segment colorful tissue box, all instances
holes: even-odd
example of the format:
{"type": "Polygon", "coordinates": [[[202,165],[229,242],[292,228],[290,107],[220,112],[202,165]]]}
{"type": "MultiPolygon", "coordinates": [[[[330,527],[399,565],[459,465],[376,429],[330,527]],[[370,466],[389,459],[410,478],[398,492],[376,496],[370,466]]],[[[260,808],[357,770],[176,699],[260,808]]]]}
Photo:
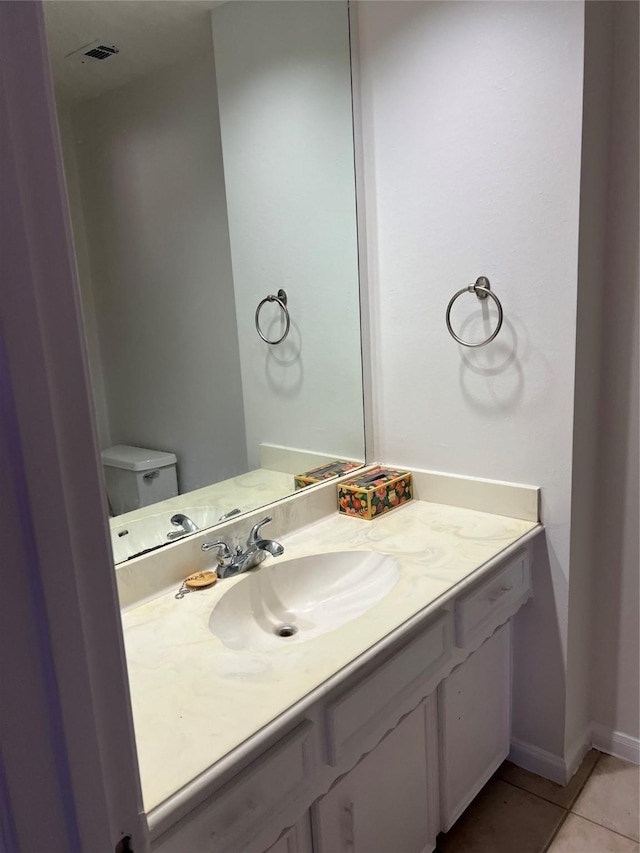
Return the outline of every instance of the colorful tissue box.
{"type": "Polygon", "coordinates": [[[338,484],[338,508],[340,513],[365,519],[371,520],[411,500],[413,496],[412,485],[412,477],[409,472],[379,467],[350,480],[338,484]]]}
{"type": "Polygon", "coordinates": [[[294,480],[295,490],[338,476],[342,475],[357,468],[362,467],[362,463],[336,460],[329,463],[298,475],[295,475],[294,480]]]}

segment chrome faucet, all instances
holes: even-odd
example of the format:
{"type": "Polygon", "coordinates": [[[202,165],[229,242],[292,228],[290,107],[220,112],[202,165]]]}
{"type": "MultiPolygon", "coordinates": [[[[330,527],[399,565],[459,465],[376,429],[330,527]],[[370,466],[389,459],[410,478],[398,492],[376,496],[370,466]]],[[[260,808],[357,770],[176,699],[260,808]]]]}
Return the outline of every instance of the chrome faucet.
{"type": "Polygon", "coordinates": [[[197,532],[199,529],[197,525],[187,516],[181,513],[177,513],[171,517],[171,523],[176,526],[178,526],[180,529],[167,534],[167,539],[172,540],[178,539],[187,534],[197,532]]]}
{"type": "Polygon", "coordinates": [[[225,521],[234,516],[241,513],[240,508],[235,508],[227,512],[226,512],[217,519],[216,523],[220,522],[225,521]]]}
{"type": "Polygon", "coordinates": [[[208,543],[204,543],[201,547],[204,552],[217,548],[218,552],[217,556],[218,562],[217,572],[220,579],[231,577],[244,572],[260,564],[266,557],[267,553],[279,557],[284,551],[284,547],[277,541],[262,538],[259,534],[260,528],[272,521],[271,517],[267,517],[252,527],[246,541],[246,551],[238,544],[234,552],[224,540],[218,540],[208,543]]]}

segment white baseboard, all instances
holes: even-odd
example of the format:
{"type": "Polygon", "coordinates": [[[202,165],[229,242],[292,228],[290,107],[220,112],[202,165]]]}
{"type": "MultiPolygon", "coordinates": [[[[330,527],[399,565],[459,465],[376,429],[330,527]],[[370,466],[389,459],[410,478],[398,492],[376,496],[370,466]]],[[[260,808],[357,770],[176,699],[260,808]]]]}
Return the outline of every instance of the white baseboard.
{"type": "Polygon", "coordinates": [[[567,765],[561,757],[549,752],[534,745],[525,743],[516,739],[512,738],[510,752],[508,758],[515,765],[562,785],[567,784],[567,765]]]}
{"type": "Polygon", "coordinates": [[[574,746],[573,750],[567,751],[567,755],[565,756],[566,780],[564,784],[567,784],[578,770],[584,758],[591,747],[591,725],[584,732],[582,738],[574,746]]]}
{"type": "Polygon", "coordinates": [[[618,732],[593,722],[582,740],[563,758],[538,747],[513,738],[508,759],[515,765],[562,785],[567,785],[580,766],[588,750],[592,747],[602,752],[636,764],[640,764],[640,739],[618,732]]]}
{"type": "Polygon", "coordinates": [[[600,751],[638,765],[640,764],[640,739],[633,737],[621,732],[616,731],[597,723],[592,723],[591,732],[591,743],[594,748],[600,751]]]}

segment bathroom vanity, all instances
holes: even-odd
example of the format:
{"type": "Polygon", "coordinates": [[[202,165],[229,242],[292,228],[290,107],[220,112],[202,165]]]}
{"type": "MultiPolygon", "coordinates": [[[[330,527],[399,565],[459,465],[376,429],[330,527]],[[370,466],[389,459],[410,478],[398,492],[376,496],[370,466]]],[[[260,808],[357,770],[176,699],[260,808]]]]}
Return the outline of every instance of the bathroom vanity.
{"type": "Polygon", "coordinates": [[[269,557],[258,569],[177,601],[174,590],[127,611],[123,617],[143,792],[154,852],[215,851],[219,853],[348,853],[420,853],[434,849],[437,832],[449,828],[510,751],[511,618],[531,595],[530,542],[542,529],[537,520],[517,519],[419,500],[415,501],[372,523],[333,514],[293,534],[279,537],[274,521],[269,533],[283,542],[286,554],[278,560],[269,557]],[[298,636],[272,638],[262,646],[250,634],[224,635],[213,617],[220,602],[242,584],[257,596],[259,573],[276,572],[286,561],[324,554],[328,561],[348,553],[368,552],[395,559],[399,577],[386,594],[361,615],[309,639],[298,636]]]}

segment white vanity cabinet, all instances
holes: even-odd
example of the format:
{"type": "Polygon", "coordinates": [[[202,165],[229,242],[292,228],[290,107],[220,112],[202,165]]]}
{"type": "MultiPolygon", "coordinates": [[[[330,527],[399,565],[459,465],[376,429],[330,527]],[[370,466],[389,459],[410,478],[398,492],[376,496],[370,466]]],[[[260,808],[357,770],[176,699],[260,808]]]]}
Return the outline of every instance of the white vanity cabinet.
{"type": "MultiPolygon", "coordinates": [[[[167,832],[152,849],[157,853],[238,853],[244,850],[259,853],[267,846],[260,841],[266,834],[274,837],[279,829],[291,826],[304,812],[313,796],[313,787],[317,764],[317,743],[313,723],[305,719],[286,734],[282,739],[259,755],[246,767],[167,832]]],[[[286,845],[299,844],[299,850],[294,846],[286,853],[306,853],[303,843],[304,833],[292,833],[286,845]]]]}
{"type": "Polygon", "coordinates": [[[449,829],[507,756],[510,748],[511,660],[510,623],[500,628],[442,682],[438,690],[438,719],[440,756],[441,832],[449,829]]]}
{"type": "Polygon", "coordinates": [[[435,702],[427,701],[405,717],[393,731],[351,771],[337,781],[328,793],[313,806],[314,853],[420,853],[432,849],[437,829],[432,805],[437,801],[437,741],[430,743],[430,733],[437,726],[435,702]]]}
{"type": "Polygon", "coordinates": [[[369,853],[429,853],[434,850],[438,831],[448,830],[509,752],[510,735],[511,632],[509,620],[531,595],[528,548],[524,548],[432,611],[395,642],[388,643],[325,689],[290,721],[285,731],[268,745],[246,752],[241,771],[212,786],[189,811],[182,806],[182,817],[153,840],[153,853],[369,853]]]}
{"type": "Polygon", "coordinates": [[[273,846],[268,849],[267,853],[313,853],[313,848],[311,822],[311,815],[308,811],[298,822],[283,833],[273,846]]]}
{"type": "Polygon", "coordinates": [[[353,770],[338,780],[326,796],[319,799],[312,809],[315,853],[423,853],[433,850],[437,833],[450,828],[508,755],[510,743],[511,630],[508,621],[486,640],[442,681],[437,690],[399,723],[353,770]]]}

